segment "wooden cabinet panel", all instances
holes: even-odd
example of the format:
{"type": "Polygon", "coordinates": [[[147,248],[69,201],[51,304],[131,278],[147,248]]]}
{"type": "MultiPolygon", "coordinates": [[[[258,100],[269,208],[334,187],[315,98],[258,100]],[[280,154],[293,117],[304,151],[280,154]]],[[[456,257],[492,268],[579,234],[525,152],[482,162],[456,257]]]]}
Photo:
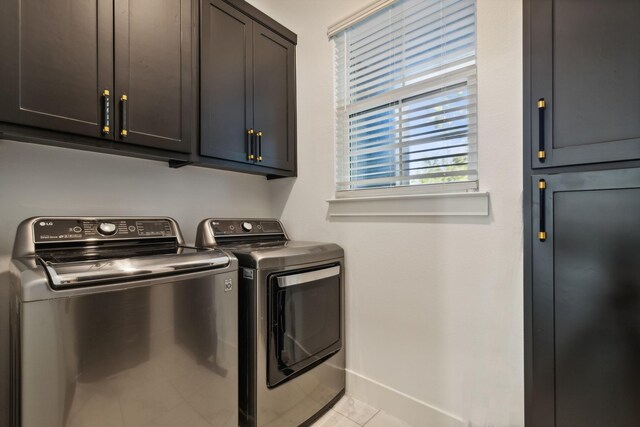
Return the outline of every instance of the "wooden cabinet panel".
{"type": "Polygon", "coordinates": [[[0,2],[0,55],[4,59],[0,71],[0,135],[19,140],[157,159],[167,159],[174,168],[193,163],[278,177],[295,175],[295,34],[243,0],[7,0],[0,2]],[[191,152],[200,137],[200,152],[191,152]]]}
{"type": "Polygon", "coordinates": [[[254,37],[254,108],[255,116],[254,125],[257,132],[261,133],[259,141],[258,153],[261,158],[259,164],[270,167],[287,170],[293,170],[295,157],[295,61],[293,44],[259,24],[255,24],[254,37]]]}
{"type": "Polygon", "coordinates": [[[21,124],[94,137],[103,137],[103,115],[102,92],[106,89],[111,91],[113,84],[113,7],[111,2],[70,0],[43,1],[29,0],[5,0],[0,4],[0,26],[2,30],[0,41],[0,56],[4,59],[0,71],[0,121],[21,124]]]}
{"type": "Polygon", "coordinates": [[[533,377],[530,415],[531,427],[592,427],[608,425],[623,427],[636,426],[640,413],[637,403],[640,398],[640,370],[636,367],[640,356],[640,230],[638,223],[640,208],[640,169],[620,169],[612,171],[588,172],[533,176],[533,221],[532,346],[532,361],[533,377]],[[543,227],[547,234],[545,241],[540,241],[538,235],[543,227]],[[538,189],[540,181],[545,183],[546,189],[538,189]]]}
{"type": "Polygon", "coordinates": [[[250,145],[251,140],[247,131],[253,127],[253,43],[253,23],[251,19],[224,2],[219,0],[202,1],[201,14],[201,101],[200,108],[201,146],[200,151],[202,155],[240,162],[249,161],[250,145]]]}
{"type": "Polygon", "coordinates": [[[531,2],[531,97],[528,101],[531,107],[532,167],[536,168],[623,160],[640,159],[640,47],[640,2],[619,0],[608,2],[597,0],[582,0],[578,8],[574,0],[540,0],[531,2]],[[542,141],[547,158],[540,159],[537,152],[542,141]],[[545,100],[543,109],[536,108],[540,99],[545,100]]]}
{"type": "Polygon", "coordinates": [[[525,414],[527,427],[614,426],[629,427],[637,425],[640,371],[636,367],[640,352],[640,229],[637,225],[640,209],[640,78],[640,2],[617,0],[608,2],[559,0],[524,0],[525,22],[525,119],[525,212],[525,414]],[[545,228],[547,240],[541,241],[538,233],[545,228]],[[543,149],[547,157],[540,159],[537,152],[543,149]]]}
{"type": "Polygon", "coordinates": [[[189,152],[191,148],[190,132],[191,102],[191,17],[190,0],[116,0],[115,21],[115,100],[118,109],[116,138],[124,142],[184,152],[189,152]],[[121,121],[126,112],[126,123],[121,121]],[[127,136],[122,135],[122,130],[126,130],[127,136]],[[126,94],[126,101],[121,99],[126,94]]]}
{"type": "Polygon", "coordinates": [[[243,2],[218,0],[203,0],[201,10],[201,93],[200,102],[201,156],[242,163],[245,170],[276,175],[281,171],[291,174],[295,169],[295,100],[295,44],[241,11],[251,8],[243,2]]]}

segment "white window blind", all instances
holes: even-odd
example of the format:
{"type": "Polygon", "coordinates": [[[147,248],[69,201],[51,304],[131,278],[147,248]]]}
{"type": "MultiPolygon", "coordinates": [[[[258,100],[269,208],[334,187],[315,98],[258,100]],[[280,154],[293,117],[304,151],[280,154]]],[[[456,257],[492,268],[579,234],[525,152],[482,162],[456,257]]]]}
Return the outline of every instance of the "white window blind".
{"type": "Polygon", "coordinates": [[[375,14],[335,35],[335,66],[337,153],[336,178],[338,191],[418,185],[427,192],[477,189],[476,72],[476,0],[398,0],[375,14]]]}

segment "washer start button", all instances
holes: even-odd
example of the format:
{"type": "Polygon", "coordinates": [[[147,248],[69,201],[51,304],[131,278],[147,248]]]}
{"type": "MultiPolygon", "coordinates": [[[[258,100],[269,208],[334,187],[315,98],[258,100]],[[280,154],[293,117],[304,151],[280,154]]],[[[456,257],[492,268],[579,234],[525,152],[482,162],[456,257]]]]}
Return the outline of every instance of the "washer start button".
{"type": "Polygon", "coordinates": [[[98,225],[98,232],[103,235],[108,236],[113,235],[116,233],[117,229],[116,225],[112,223],[108,222],[103,222],[98,225]]]}

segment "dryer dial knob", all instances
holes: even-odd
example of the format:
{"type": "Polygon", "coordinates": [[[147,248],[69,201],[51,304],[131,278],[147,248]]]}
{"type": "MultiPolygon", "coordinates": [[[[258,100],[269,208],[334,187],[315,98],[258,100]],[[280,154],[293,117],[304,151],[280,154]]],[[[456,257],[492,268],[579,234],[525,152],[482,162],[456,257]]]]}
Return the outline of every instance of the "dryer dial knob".
{"type": "Polygon", "coordinates": [[[253,228],[253,227],[252,223],[248,222],[243,222],[241,226],[244,231],[247,232],[251,232],[253,228]]]}
{"type": "Polygon", "coordinates": [[[113,235],[116,233],[117,229],[116,225],[112,223],[107,222],[103,222],[98,225],[98,232],[103,235],[108,236],[113,235]]]}

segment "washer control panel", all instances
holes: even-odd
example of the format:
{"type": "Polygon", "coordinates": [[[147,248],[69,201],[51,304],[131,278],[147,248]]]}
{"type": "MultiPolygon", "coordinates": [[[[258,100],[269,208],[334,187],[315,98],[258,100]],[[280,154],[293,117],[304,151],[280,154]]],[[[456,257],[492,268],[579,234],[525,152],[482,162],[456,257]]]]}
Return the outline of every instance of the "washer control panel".
{"type": "Polygon", "coordinates": [[[80,218],[76,219],[46,218],[40,218],[33,224],[34,238],[35,243],[70,241],[132,239],[168,237],[177,237],[171,221],[164,219],[120,218],[98,219],[90,219],[80,218]]]}
{"type": "Polygon", "coordinates": [[[280,223],[276,220],[235,219],[217,219],[210,222],[213,232],[215,236],[248,235],[265,235],[284,234],[284,231],[280,223]]]}

